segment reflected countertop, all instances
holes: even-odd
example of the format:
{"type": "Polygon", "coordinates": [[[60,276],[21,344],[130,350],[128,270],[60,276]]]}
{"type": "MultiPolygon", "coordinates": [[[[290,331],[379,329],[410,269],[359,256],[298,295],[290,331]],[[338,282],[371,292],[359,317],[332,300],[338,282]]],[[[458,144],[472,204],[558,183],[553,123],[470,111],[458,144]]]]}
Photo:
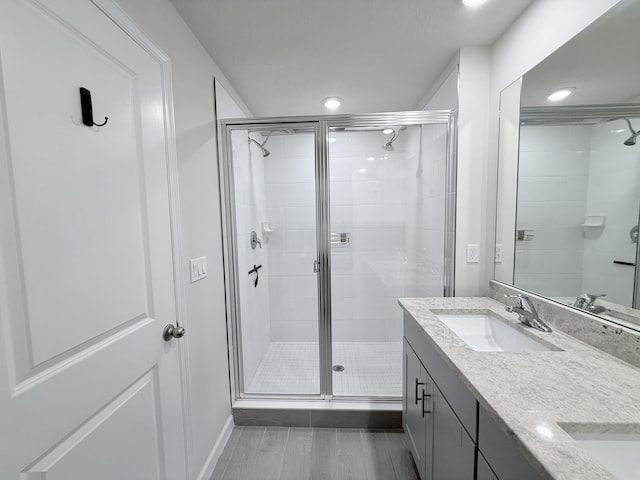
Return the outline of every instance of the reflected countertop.
{"type": "Polygon", "coordinates": [[[403,298],[398,301],[401,306],[425,333],[425,337],[463,381],[476,398],[509,437],[513,438],[524,455],[543,477],[563,479],[612,479],[616,478],[579,446],[565,430],[576,431],[585,428],[593,432],[603,433],[640,432],[640,369],[633,366],[557,330],[547,334],[524,326],[517,320],[517,315],[504,311],[504,304],[489,298],[403,298]],[[438,310],[486,310],[508,322],[560,350],[530,353],[486,352],[475,351],[439,320],[434,312],[438,310]]]}

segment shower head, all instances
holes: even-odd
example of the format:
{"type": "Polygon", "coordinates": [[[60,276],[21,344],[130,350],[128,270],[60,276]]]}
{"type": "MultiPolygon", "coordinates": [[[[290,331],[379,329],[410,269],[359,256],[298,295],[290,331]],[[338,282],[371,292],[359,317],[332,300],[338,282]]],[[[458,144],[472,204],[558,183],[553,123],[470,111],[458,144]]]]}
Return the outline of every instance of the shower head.
{"type": "MultiPolygon", "coordinates": [[[[632,146],[636,145],[638,135],[639,137],[640,135],[640,130],[636,131],[632,126],[631,121],[627,118],[622,118],[627,124],[630,131],[632,135],[624,141],[624,145],[628,146],[632,146]]],[[[617,119],[609,119],[606,121],[612,121],[617,119]]]]}
{"type": "MultiPolygon", "coordinates": [[[[253,142],[254,143],[255,143],[262,152],[263,157],[266,157],[270,155],[270,151],[265,148],[264,145],[266,142],[266,141],[262,144],[252,138],[249,138],[249,143],[253,142]]],[[[267,141],[268,139],[270,137],[267,137],[267,141]]]]}
{"type": "Polygon", "coordinates": [[[391,139],[383,145],[382,146],[383,149],[387,151],[394,151],[394,148],[393,143],[396,139],[399,133],[399,130],[393,129],[393,135],[391,139]]]}

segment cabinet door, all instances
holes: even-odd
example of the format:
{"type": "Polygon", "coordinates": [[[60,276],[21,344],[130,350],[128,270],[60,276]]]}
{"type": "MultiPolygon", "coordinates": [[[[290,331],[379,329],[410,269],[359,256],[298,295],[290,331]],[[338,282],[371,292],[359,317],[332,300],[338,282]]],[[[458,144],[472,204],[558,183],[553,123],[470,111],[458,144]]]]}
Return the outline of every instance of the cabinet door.
{"type": "Polygon", "coordinates": [[[500,480],[495,475],[486,461],[483,456],[479,452],[478,456],[477,480],[500,480]]]}
{"type": "Polygon", "coordinates": [[[431,405],[433,421],[433,480],[474,480],[475,445],[438,388],[434,385],[431,405]]]}
{"type": "Polygon", "coordinates": [[[404,384],[403,407],[403,426],[413,453],[416,464],[422,480],[431,480],[431,460],[432,456],[431,441],[431,431],[429,427],[431,421],[430,414],[426,413],[427,393],[428,389],[427,380],[427,372],[410,346],[405,339],[404,346],[404,384]],[[429,441],[426,440],[429,435],[429,441]]]}

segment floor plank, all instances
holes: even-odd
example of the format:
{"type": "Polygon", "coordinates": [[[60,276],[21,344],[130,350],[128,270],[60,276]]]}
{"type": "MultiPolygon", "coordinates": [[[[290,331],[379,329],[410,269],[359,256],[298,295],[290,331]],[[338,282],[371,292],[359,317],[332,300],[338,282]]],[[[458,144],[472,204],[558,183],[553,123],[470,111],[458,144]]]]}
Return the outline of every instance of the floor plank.
{"type": "Polygon", "coordinates": [[[396,477],[390,452],[387,439],[384,431],[361,431],[362,453],[365,466],[366,478],[370,480],[380,480],[395,479],[396,477]]]}
{"type": "Polygon", "coordinates": [[[281,474],[283,463],[283,459],[288,438],[289,431],[289,427],[268,427],[265,432],[256,457],[254,468],[255,472],[252,478],[258,478],[262,480],[280,480],[281,474]]]}
{"type": "Polygon", "coordinates": [[[337,430],[325,428],[314,428],[312,435],[311,462],[311,480],[332,480],[336,479],[336,467],[335,460],[337,452],[337,430]]]}
{"type": "Polygon", "coordinates": [[[210,480],[221,480],[226,470],[240,438],[243,427],[239,426],[235,426],[232,431],[230,436],[217,462],[210,480]]]}
{"type": "Polygon", "coordinates": [[[404,434],[397,431],[367,431],[356,429],[265,427],[235,427],[210,480],[419,480],[404,434]]]}
{"type": "Polygon", "coordinates": [[[256,468],[256,455],[266,431],[266,427],[243,427],[239,441],[233,453],[228,466],[223,475],[222,480],[258,480],[261,478],[255,476],[256,468]]]}
{"type": "Polygon", "coordinates": [[[385,432],[385,436],[390,453],[395,473],[397,479],[410,480],[419,480],[419,476],[412,458],[410,450],[406,442],[405,434],[403,432],[391,431],[385,432]]]}
{"type": "Polygon", "coordinates": [[[357,429],[338,429],[336,443],[337,454],[334,461],[335,467],[335,475],[337,479],[352,480],[365,480],[367,477],[364,460],[362,453],[363,448],[362,444],[361,431],[357,429]]]}
{"type": "Polygon", "coordinates": [[[312,428],[290,428],[284,453],[281,475],[281,480],[307,480],[311,478],[311,459],[312,437],[312,428]]]}

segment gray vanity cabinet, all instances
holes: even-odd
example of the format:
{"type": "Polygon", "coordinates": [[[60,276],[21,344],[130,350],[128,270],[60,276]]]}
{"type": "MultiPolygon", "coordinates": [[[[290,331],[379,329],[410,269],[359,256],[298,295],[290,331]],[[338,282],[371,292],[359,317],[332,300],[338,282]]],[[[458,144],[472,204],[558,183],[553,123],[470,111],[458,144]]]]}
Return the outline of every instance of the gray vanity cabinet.
{"type": "Polygon", "coordinates": [[[438,388],[434,387],[431,414],[433,418],[433,480],[451,480],[474,479],[475,445],[438,388]]]}
{"type": "Polygon", "coordinates": [[[482,408],[458,375],[445,361],[443,357],[425,337],[425,332],[409,317],[405,316],[404,327],[404,366],[403,426],[407,435],[420,476],[422,480],[541,480],[539,476],[509,436],[502,431],[486,410],[482,408]]]}
{"type": "Polygon", "coordinates": [[[497,476],[493,472],[486,461],[483,456],[479,452],[477,462],[477,475],[476,480],[499,480],[497,476]]]}
{"type": "Polygon", "coordinates": [[[460,421],[410,345],[405,338],[404,345],[404,373],[403,423],[418,471],[422,480],[457,480],[474,479],[475,445],[460,421]]]}
{"type": "Polygon", "coordinates": [[[432,417],[426,411],[426,404],[431,387],[426,370],[409,344],[405,340],[403,344],[404,358],[404,384],[403,407],[403,426],[413,453],[414,460],[422,480],[432,480],[431,471],[426,468],[432,464],[432,453],[431,442],[427,443],[427,431],[432,431],[432,417]]]}

